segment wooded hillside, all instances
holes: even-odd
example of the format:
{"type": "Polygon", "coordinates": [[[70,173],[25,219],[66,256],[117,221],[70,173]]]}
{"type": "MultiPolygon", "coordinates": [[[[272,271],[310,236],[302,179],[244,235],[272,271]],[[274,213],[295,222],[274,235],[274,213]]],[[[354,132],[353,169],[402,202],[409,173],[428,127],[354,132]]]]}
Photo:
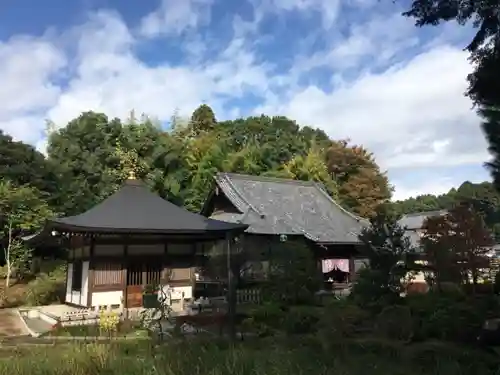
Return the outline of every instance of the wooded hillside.
{"type": "Polygon", "coordinates": [[[481,212],[487,225],[493,232],[498,240],[500,237],[500,195],[491,182],[473,183],[466,181],[457,188],[451,189],[448,193],[440,195],[423,195],[395,202],[394,206],[398,214],[403,214],[430,211],[444,209],[450,209],[461,202],[468,202],[472,204],[477,211],[481,212]]]}
{"type": "Polygon", "coordinates": [[[215,173],[219,171],[273,176],[322,182],[332,196],[339,200],[345,207],[363,216],[370,216],[378,203],[389,198],[392,193],[386,175],[379,168],[370,152],[359,145],[352,145],[345,141],[330,140],[323,131],[306,126],[302,127],[294,121],[284,117],[259,116],[219,122],[208,105],[202,105],[193,112],[190,119],[181,119],[176,115],[172,116],[171,129],[167,131],[146,117],[137,118],[132,114],[128,120],[111,119],[101,113],[87,112],[50,134],[46,158],[28,145],[13,141],[7,134],[0,134],[0,178],[11,181],[15,185],[28,184],[47,200],[54,211],[66,215],[80,213],[114,191],[126,176],[124,160],[132,161],[136,166],[138,175],[162,196],[193,211],[198,211],[209,191],[215,173]]]}

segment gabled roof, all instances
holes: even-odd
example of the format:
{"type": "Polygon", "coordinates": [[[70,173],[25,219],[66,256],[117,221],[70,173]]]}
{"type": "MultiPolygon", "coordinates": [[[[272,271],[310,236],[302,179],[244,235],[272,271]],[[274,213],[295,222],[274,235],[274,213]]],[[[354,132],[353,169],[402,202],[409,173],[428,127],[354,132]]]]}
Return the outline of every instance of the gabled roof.
{"type": "Polygon", "coordinates": [[[446,210],[434,210],[436,211],[431,211],[407,214],[402,216],[399,222],[399,224],[409,230],[417,230],[421,229],[426,219],[430,217],[440,216],[448,214],[446,210]]]}
{"type": "Polygon", "coordinates": [[[369,225],[369,222],[349,212],[343,208],[330,197],[321,184],[315,182],[290,180],[258,176],[224,173],[218,173],[215,178],[217,185],[240,213],[216,213],[210,217],[234,223],[238,222],[250,225],[246,232],[261,234],[270,234],[303,235],[314,242],[323,243],[360,243],[358,236],[364,227],[369,225]]]}
{"type": "Polygon", "coordinates": [[[399,221],[399,225],[404,229],[406,229],[405,234],[408,238],[411,244],[415,249],[419,249],[421,246],[421,241],[420,236],[418,231],[421,230],[426,219],[432,217],[445,215],[449,212],[446,210],[437,210],[433,211],[429,211],[416,213],[412,213],[403,215],[399,221]]]}
{"type": "Polygon", "coordinates": [[[127,180],[121,188],[115,193],[84,213],[75,216],[53,219],[48,222],[48,227],[55,230],[71,232],[114,233],[147,234],[222,234],[229,231],[244,231],[247,225],[236,224],[210,219],[198,214],[190,212],[167,201],[150,191],[143,182],[136,180],[127,180]]]}

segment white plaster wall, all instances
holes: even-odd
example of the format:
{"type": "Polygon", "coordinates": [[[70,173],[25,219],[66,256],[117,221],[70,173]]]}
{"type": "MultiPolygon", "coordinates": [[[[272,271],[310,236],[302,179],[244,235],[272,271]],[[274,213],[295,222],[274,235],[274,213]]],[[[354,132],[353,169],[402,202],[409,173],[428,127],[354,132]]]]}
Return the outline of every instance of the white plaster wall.
{"type": "Polygon", "coordinates": [[[77,305],[80,305],[80,297],[81,293],[78,291],[71,291],[71,300],[70,302],[77,305]]]}
{"type": "Polygon", "coordinates": [[[158,299],[161,301],[166,298],[166,303],[170,305],[171,301],[185,299],[191,299],[193,296],[193,286],[180,286],[172,287],[168,285],[162,285],[162,292],[158,294],[158,299]]]}
{"type": "Polygon", "coordinates": [[[82,262],[82,287],[81,291],[76,291],[72,290],[73,267],[73,263],[68,263],[67,271],[66,294],[65,298],[65,302],[74,304],[79,305],[86,306],[87,302],[89,279],[88,281],[89,264],[88,260],[87,261],[82,262]]]}
{"type": "Polygon", "coordinates": [[[92,306],[97,307],[95,306],[122,305],[123,291],[118,291],[95,292],[92,293],[92,306]]]}
{"type": "Polygon", "coordinates": [[[88,281],[89,267],[89,261],[83,261],[82,264],[82,284],[81,294],[80,305],[85,306],[87,306],[88,293],[89,279],[88,281]]]}
{"type": "Polygon", "coordinates": [[[72,297],[71,293],[72,281],[73,269],[73,265],[72,263],[68,263],[67,268],[67,272],[66,291],[65,302],[72,303],[72,297]]]}

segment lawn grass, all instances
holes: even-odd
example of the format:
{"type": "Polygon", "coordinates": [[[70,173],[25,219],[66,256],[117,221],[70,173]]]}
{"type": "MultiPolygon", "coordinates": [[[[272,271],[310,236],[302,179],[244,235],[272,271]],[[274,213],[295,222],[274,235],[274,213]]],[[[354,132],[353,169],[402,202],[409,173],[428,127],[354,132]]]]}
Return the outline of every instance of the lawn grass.
{"type": "Polygon", "coordinates": [[[48,346],[12,349],[10,357],[0,356],[0,373],[23,375],[96,375],[100,374],[135,375],[157,374],[162,375],[238,375],[255,374],[292,375],[296,374],[377,375],[446,375],[477,374],[486,375],[498,373],[499,361],[498,356],[448,344],[430,343],[408,346],[401,343],[372,340],[360,340],[331,344],[326,346],[314,339],[306,340],[274,339],[240,343],[233,346],[222,340],[217,342],[193,339],[189,340],[178,339],[170,343],[157,346],[147,343],[112,342],[107,344],[71,344],[53,347],[48,346]]]}
{"type": "MultiPolygon", "coordinates": [[[[110,334],[103,332],[98,323],[94,324],[80,325],[60,326],[55,328],[45,335],[47,337],[90,337],[107,336],[110,334]]],[[[126,321],[119,324],[116,331],[111,333],[111,336],[124,336],[147,335],[147,331],[139,326],[138,324],[133,324],[133,322],[126,321]]]]}

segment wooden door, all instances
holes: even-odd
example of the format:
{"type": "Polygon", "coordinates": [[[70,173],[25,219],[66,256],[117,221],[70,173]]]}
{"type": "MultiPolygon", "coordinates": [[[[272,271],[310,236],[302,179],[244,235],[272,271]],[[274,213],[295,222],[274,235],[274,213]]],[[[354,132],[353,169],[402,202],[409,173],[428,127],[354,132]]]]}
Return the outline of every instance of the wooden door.
{"type": "Polygon", "coordinates": [[[141,285],[128,285],[126,289],[126,304],[127,308],[131,308],[142,307],[143,302],[142,300],[143,290],[143,286],[141,285]]]}
{"type": "Polygon", "coordinates": [[[139,262],[130,262],[127,266],[126,306],[127,308],[142,307],[143,280],[142,264],[139,262]]]}

